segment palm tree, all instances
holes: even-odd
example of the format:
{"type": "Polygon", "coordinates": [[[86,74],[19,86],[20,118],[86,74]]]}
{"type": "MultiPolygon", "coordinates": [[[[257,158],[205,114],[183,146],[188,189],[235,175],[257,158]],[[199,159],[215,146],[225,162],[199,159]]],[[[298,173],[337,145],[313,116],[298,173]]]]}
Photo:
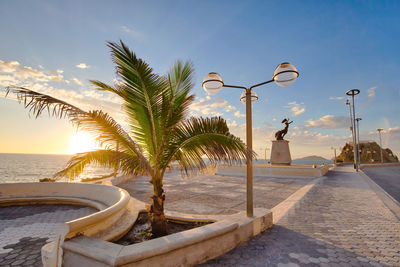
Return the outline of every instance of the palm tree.
{"type": "Polygon", "coordinates": [[[193,67],[189,62],[183,63],[178,60],[166,76],[156,75],[146,62],[136,56],[121,40],[119,44],[108,41],[107,45],[111,50],[111,54],[116,67],[116,73],[121,82],[112,86],[99,81],[90,81],[96,86],[98,90],[110,92],[120,97],[127,119],[129,130],[125,131],[111,116],[101,110],[85,111],[64,101],[52,97],[23,87],[11,86],[7,88],[7,93],[12,92],[16,94],[19,100],[36,118],[41,115],[43,111],[47,110],[49,115],[61,118],[67,117],[82,130],[90,131],[94,134],[101,145],[106,148],[77,154],[72,157],[64,170],[59,172],[54,176],[67,176],[74,178],[78,176],[88,164],[96,164],[118,170],[124,174],[147,175],[151,177],[150,182],[153,186],[152,203],[150,209],[152,231],[157,236],[166,234],[167,230],[164,209],[165,194],[163,188],[163,177],[166,170],[172,161],[178,162],[182,171],[186,174],[206,168],[205,156],[212,164],[222,161],[229,164],[242,162],[249,156],[253,156],[252,152],[248,152],[246,146],[241,140],[230,133],[225,120],[220,117],[206,118],[186,118],[189,106],[195,98],[190,93],[193,86],[193,67]]]}

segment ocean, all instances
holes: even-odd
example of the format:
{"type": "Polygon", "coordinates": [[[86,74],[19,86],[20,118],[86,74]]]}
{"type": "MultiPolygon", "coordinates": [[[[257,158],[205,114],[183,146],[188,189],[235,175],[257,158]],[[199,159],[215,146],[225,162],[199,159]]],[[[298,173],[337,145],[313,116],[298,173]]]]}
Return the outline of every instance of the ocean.
{"type": "MultiPolygon", "coordinates": [[[[64,168],[71,157],[71,155],[55,155],[33,154],[10,154],[0,153],[0,183],[12,183],[35,182],[39,182],[39,178],[50,178],[57,172],[64,168]]],[[[79,178],[84,178],[100,176],[111,173],[112,170],[94,166],[89,166],[79,178]]]]}
{"type": "MultiPolygon", "coordinates": [[[[51,178],[53,174],[63,169],[72,155],[54,155],[32,154],[10,154],[0,153],[0,183],[11,183],[34,182],[38,182],[40,178],[51,178]]],[[[112,170],[90,165],[79,178],[97,177],[112,173],[112,170]]],[[[298,161],[294,160],[292,164],[320,164],[324,163],[328,164],[332,164],[332,161],[314,161],[300,160],[298,161]]],[[[264,160],[256,160],[255,163],[264,163],[264,160]]]]}

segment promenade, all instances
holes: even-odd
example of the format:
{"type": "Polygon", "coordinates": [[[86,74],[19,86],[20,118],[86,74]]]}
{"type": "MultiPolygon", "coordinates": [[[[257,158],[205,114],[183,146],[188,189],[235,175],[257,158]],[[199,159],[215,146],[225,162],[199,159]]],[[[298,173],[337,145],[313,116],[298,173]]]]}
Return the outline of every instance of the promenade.
{"type": "MultiPolygon", "coordinates": [[[[192,214],[233,214],[246,209],[246,182],[245,177],[200,174],[200,175],[189,177],[181,177],[180,172],[175,171],[165,175],[163,184],[166,196],[165,205],[166,210],[192,214]]],[[[263,177],[254,177],[254,207],[266,208],[271,209],[302,187],[316,178],[285,178],[263,177]]],[[[150,198],[153,193],[153,186],[148,182],[150,177],[138,177],[120,185],[119,186],[125,189],[134,197],[148,204],[152,204],[150,198]]]]}
{"type": "MultiPolygon", "coordinates": [[[[272,209],[284,201],[294,193],[306,185],[314,184],[311,190],[299,201],[270,229],[226,254],[201,265],[203,266],[363,266],[400,266],[400,213],[393,209],[394,205],[388,205],[390,199],[382,200],[383,193],[377,192],[372,180],[363,174],[356,173],[351,167],[336,167],[323,178],[292,178],[254,177],[254,206],[272,209]]],[[[40,266],[40,247],[55,238],[53,231],[60,223],[92,213],[93,209],[66,205],[24,206],[4,207],[0,208],[0,266],[40,266]]],[[[189,178],[181,178],[176,172],[165,175],[164,186],[166,193],[166,210],[196,214],[231,214],[245,210],[245,177],[211,175],[200,175],[189,178]]],[[[133,197],[149,203],[153,188],[146,177],[138,177],[119,186],[128,190],[133,197]]],[[[400,166],[387,168],[372,168],[368,171],[374,174],[374,178],[393,176],[400,180],[400,166]]]]}
{"type": "Polygon", "coordinates": [[[41,205],[23,206],[0,207],[0,267],[17,266],[42,266],[41,255],[41,247],[47,243],[54,241],[57,237],[57,230],[60,225],[67,221],[73,220],[91,214],[97,210],[89,207],[84,207],[69,205],[41,205]]]}
{"type": "MultiPolygon", "coordinates": [[[[222,256],[206,263],[201,266],[326,266],[400,266],[400,220],[389,210],[378,196],[369,186],[364,176],[354,172],[351,167],[338,167],[331,171],[291,210],[269,230],[222,256]]],[[[380,168],[375,170],[385,172],[384,168],[380,168]]]]}

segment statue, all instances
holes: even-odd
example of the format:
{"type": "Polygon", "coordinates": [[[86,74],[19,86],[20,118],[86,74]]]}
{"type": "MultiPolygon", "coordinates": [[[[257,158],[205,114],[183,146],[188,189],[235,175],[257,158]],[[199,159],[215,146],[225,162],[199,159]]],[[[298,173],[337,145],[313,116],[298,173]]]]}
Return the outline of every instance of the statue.
{"type": "Polygon", "coordinates": [[[287,134],[289,126],[293,121],[291,121],[289,122],[290,119],[288,117],[286,120],[286,118],[281,122],[284,123],[286,125],[285,128],[275,133],[275,136],[276,140],[284,140],[284,136],[287,134]]]}

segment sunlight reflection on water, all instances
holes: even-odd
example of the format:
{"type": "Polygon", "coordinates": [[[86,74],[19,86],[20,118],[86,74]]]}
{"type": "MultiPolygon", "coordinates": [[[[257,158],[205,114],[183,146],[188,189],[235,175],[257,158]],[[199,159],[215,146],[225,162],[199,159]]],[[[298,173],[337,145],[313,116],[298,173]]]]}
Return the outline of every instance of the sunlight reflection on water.
{"type": "MultiPolygon", "coordinates": [[[[51,178],[53,174],[63,169],[68,161],[72,157],[69,155],[50,155],[28,154],[0,154],[0,183],[11,183],[34,182],[38,182],[40,178],[51,178]]],[[[89,166],[79,178],[83,178],[96,177],[111,173],[112,170],[94,166],[89,166]]],[[[65,179],[59,181],[66,181],[65,179]]]]}

